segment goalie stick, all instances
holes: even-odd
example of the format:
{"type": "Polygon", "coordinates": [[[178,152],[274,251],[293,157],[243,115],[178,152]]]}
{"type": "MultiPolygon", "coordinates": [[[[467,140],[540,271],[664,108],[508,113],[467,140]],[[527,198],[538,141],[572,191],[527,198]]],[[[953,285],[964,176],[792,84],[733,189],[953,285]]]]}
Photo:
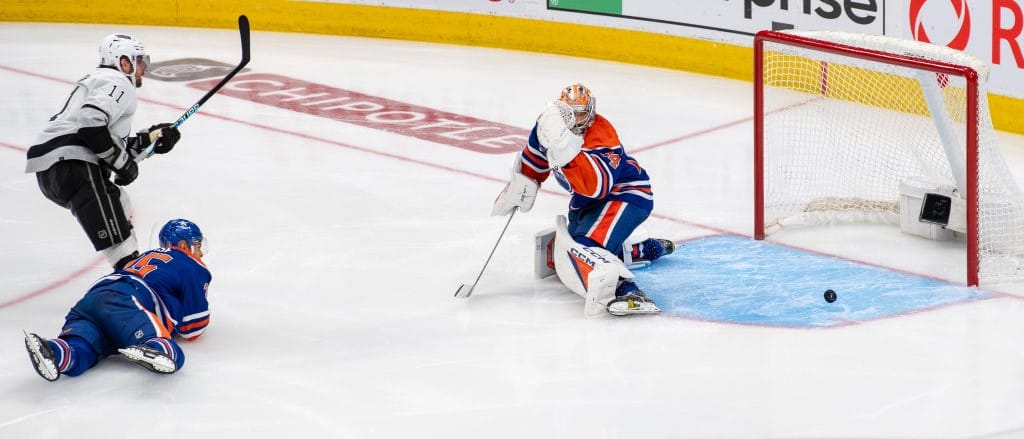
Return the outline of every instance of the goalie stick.
{"type": "Polygon", "coordinates": [[[514,207],[506,223],[492,249],[475,281],[471,284],[461,284],[455,292],[454,297],[459,298],[468,298],[479,281],[508,227],[513,217],[518,210],[518,207],[514,207]]]}
{"type": "MultiPolygon", "coordinates": [[[[238,16],[238,25],[241,43],[242,56],[239,64],[194,104],[179,118],[172,124],[176,128],[180,126],[194,114],[196,113],[201,106],[215,94],[230,80],[247,65],[250,60],[250,34],[249,21],[245,15],[238,16]]],[[[152,154],[155,147],[155,141],[139,156],[143,158],[148,157],[152,154]]]]}

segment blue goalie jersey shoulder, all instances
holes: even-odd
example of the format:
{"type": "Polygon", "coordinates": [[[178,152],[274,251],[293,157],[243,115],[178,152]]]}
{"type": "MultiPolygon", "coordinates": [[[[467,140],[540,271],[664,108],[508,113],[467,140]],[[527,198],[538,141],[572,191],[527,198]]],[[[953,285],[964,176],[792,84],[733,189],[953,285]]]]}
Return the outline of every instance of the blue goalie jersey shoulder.
{"type": "Polygon", "coordinates": [[[212,276],[203,262],[189,254],[177,249],[161,248],[145,252],[117,273],[129,275],[141,281],[156,297],[154,307],[164,308],[153,310],[168,317],[164,323],[172,335],[179,335],[186,339],[193,339],[201,335],[209,323],[210,316],[207,292],[212,276]]]}

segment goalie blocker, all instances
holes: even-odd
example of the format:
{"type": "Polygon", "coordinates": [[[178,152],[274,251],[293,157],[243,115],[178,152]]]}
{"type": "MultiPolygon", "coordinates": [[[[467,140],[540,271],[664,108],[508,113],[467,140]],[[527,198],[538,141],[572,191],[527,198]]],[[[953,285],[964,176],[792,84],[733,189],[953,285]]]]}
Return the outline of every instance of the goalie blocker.
{"type": "MultiPolygon", "coordinates": [[[[608,305],[614,298],[620,280],[630,281],[635,277],[620,259],[606,249],[585,246],[575,241],[568,232],[566,216],[560,215],[556,217],[556,227],[539,232],[536,236],[535,259],[535,274],[538,279],[556,274],[562,283],[572,291],[585,299],[584,311],[589,316],[598,315],[608,310],[608,305]]],[[[651,302],[636,303],[636,308],[616,315],[657,313],[661,311],[651,302]]]]}

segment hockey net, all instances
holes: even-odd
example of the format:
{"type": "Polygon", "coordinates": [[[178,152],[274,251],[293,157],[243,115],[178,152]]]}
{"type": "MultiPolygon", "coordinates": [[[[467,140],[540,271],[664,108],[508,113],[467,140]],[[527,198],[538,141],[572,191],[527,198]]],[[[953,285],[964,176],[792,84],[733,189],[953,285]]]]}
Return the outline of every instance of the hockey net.
{"type": "Polygon", "coordinates": [[[864,221],[898,224],[919,221],[918,213],[900,205],[912,190],[944,193],[963,206],[964,226],[960,234],[941,229],[945,239],[963,239],[967,252],[967,284],[1013,282],[1024,280],[1024,198],[1000,151],[989,114],[986,92],[987,64],[968,54],[941,46],[887,37],[837,32],[765,31],[755,37],[755,239],[759,239],[788,227],[864,221]]]}

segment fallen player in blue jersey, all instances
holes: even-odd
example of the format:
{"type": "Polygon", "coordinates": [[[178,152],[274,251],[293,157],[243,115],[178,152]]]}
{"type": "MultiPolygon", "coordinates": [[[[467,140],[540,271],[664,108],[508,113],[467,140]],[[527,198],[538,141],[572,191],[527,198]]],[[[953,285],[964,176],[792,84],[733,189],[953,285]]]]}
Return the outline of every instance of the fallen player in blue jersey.
{"type": "Polygon", "coordinates": [[[186,219],[174,219],[165,224],[159,232],[160,248],[146,252],[119,269],[97,281],[69,312],[60,335],[54,339],[44,339],[33,333],[25,333],[25,345],[32,363],[38,374],[48,381],[55,381],[62,375],[77,376],[96,365],[102,358],[117,354],[156,373],[170,374],[184,366],[184,354],[173,338],[178,336],[186,340],[193,340],[203,333],[209,322],[207,291],[212,276],[202,260],[204,238],[198,226],[186,219]]]}

